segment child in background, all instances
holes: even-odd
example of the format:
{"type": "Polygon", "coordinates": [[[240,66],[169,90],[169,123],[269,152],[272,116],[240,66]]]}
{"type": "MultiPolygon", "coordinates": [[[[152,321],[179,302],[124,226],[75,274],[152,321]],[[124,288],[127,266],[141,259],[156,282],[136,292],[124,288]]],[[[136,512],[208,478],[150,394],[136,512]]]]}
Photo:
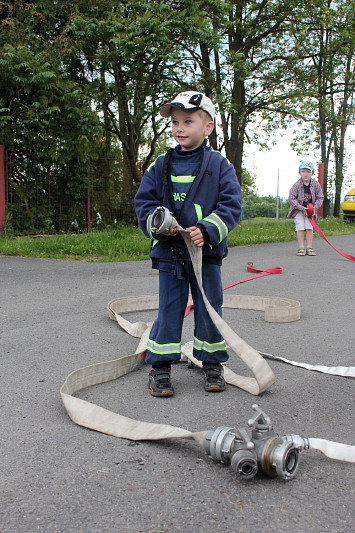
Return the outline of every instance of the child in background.
{"type": "Polygon", "coordinates": [[[317,255],[312,247],[313,241],[313,228],[308,218],[307,204],[312,204],[314,209],[313,218],[317,221],[317,212],[323,203],[324,197],[321,187],[317,181],[311,177],[314,175],[314,164],[308,161],[303,161],[299,168],[300,179],[291,187],[289,194],[290,209],[288,215],[289,218],[294,218],[295,222],[295,228],[297,235],[298,249],[297,256],[304,256],[306,255],[313,256],[317,255]],[[306,251],[304,247],[304,234],[306,234],[306,251]]]}
{"type": "Polygon", "coordinates": [[[202,271],[204,291],[213,308],[221,315],[223,292],[221,277],[222,260],[228,254],[227,235],[237,224],[241,215],[242,199],[241,190],[232,164],[218,152],[212,150],[207,144],[207,138],[214,129],[215,109],[211,100],[203,94],[195,91],[179,93],[173,101],[162,106],[159,113],[166,118],[171,117],[172,135],[178,146],[158,158],[144,174],[135,199],[135,208],[140,226],[144,234],[151,239],[150,255],[153,268],[159,269],[159,311],[150,333],[146,350],[146,363],[152,366],[149,375],[149,389],[152,396],[163,397],[171,396],[175,393],[171,381],[171,362],[180,360],[182,327],[190,288],[194,304],[194,317],[195,321],[193,349],[193,357],[203,362],[204,386],[206,391],[215,392],[225,390],[225,383],[222,364],[228,360],[228,356],[225,342],[208,314],[199,289],[186,244],[175,228],[158,234],[153,232],[151,227],[152,215],[156,208],[162,206],[167,207],[180,225],[190,231],[190,238],[196,246],[202,247],[203,264],[202,271]]]}

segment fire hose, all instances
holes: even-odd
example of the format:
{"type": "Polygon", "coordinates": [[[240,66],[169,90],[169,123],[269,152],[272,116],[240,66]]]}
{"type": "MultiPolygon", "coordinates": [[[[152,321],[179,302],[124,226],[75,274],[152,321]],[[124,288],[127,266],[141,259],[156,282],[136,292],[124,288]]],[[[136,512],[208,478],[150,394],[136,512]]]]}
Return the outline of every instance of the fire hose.
{"type": "Polygon", "coordinates": [[[350,260],[355,261],[355,257],[349,254],[342,252],[333,246],[329,241],[324,234],[320,229],[313,218],[312,218],[314,214],[314,209],[313,204],[307,204],[307,215],[308,219],[312,226],[319,235],[337,252],[344,257],[350,260]]]}
{"type": "MultiPolygon", "coordinates": [[[[258,471],[270,477],[280,477],[286,480],[293,479],[298,466],[300,450],[307,449],[319,450],[329,458],[355,463],[355,446],[319,439],[305,438],[291,434],[280,438],[274,431],[269,417],[254,404],[253,408],[257,414],[247,422],[252,431],[251,438],[244,428],[219,427],[208,431],[194,432],[169,425],[144,422],[131,419],[74,396],[75,393],[87,387],[118,379],[134,369],[145,349],[151,326],[143,322],[131,323],[122,317],[119,313],[141,310],[158,309],[158,299],[157,295],[116,299],[108,304],[110,317],[116,320],[121,327],[131,335],[140,339],[135,353],[112,361],[102,362],[79,369],[71,373],[66,379],[60,390],[61,398],[69,416],[76,424],[120,438],[132,440],[157,440],[169,438],[194,439],[215,461],[231,465],[233,471],[246,479],[251,479],[258,471]]],[[[248,367],[255,374],[253,378],[238,375],[226,367],[225,378],[227,382],[251,393],[257,395],[268,389],[275,381],[275,376],[263,357],[236,334],[212,308],[203,292],[202,279],[202,249],[193,244],[186,230],[180,227],[170,214],[163,213],[160,207],[157,216],[155,230],[161,231],[167,224],[166,215],[170,228],[173,224],[184,238],[190,254],[196,276],[207,310],[231,349],[248,367]]],[[[265,320],[272,322],[287,322],[300,320],[300,303],[292,300],[277,298],[239,296],[227,298],[230,307],[260,310],[265,311],[265,320]]],[[[200,367],[200,362],[192,357],[192,346],[184,345],[181,352],[200,367]]]]}

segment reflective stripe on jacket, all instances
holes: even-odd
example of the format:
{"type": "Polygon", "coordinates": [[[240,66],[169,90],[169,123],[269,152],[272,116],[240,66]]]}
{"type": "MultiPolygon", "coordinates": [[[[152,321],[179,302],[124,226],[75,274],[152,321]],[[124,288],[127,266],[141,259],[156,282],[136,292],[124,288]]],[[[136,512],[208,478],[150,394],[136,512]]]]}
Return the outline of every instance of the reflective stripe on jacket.
{"type": "MultiPolygon", "coordinates": [[[[241,215],[242,199],[241,189],[232,164],[218,152],[212,151],[210,147],[202,146],[202,158],[199,171],[192,184],[184,201],[178,221],[183,228],[194,226],[198,223],[204,227],[209,240],[203,247],[203,258],[223,258],[228,254],[227,239],[228,233],[235,228],[241,215]]],[[[190,260],[188,251],[181,235],[169,237],[151,232],[150,228],[149,219],[156,208],[160,206],[165,206],[176,216],[172,194],[171,179],[169,173],[169,161],[172,150],[168,150],[167,155],[158,157],[144,174],[138,191],[135,198],[135,207],[139,224],[144,234],[151,239],[150,255],[151,259],[177,260],[190,260]]]]}

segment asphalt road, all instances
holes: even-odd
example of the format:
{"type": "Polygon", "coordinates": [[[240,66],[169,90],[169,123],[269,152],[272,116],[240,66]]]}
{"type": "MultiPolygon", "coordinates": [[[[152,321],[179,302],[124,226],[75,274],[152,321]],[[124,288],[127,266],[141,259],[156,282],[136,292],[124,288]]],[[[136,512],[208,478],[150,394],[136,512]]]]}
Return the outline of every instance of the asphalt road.
{"type": "MultiPolygon", "coordinates": [[[[158,278],[148,262],[106,263],[75,262],[8,257],[0,257],[0,396],[1,453],[0,532],[94,532],[151,533],[206,532],[320,532],[327,531],[347,533],[355,531],[353,465],[328,459],[318,451],[303,451],[295,479],[290,482],[259,476],[248,482],[237,477],[229,466],[213,462],[197,444],[191,441],[133,442],[112,437],[77,426],[69,418],[60,399],[59,390],[67,375],[78,368],[133,353],[138,343],[109,318],[106,307],[110,300],[121,297],[158,293],[158,278]]],[[[143,363],[132,373],[116,381],[84,390],[78,396],[122,414],[142,420],[172,424],[194,431],[207,430],[220,425],[246,427],[252,413],[251,405],[256,402],[270,417],[278,434],[292,433],[355,445],[353,399],[354,383],[353,379],[322,374],[269,360],[277,380],[271,389],[257,398],[230,385],[224,393],[209,394],[204,391],[201,370],[188,368],[184,362],[173,366],[173,376],[176,393],[173,398],[157,399],[148,395],[147,370],[143,363]]],[[[300,300],[302,308],[302,319],[296,323],[268,324],[260,312],[225,310],[224,317],[234,330],[257,350],[312,364],[354,366],[355,264],[339,255],[318,237],[314,242],[317,257],[296,257],[297,242],[269,244],[231,249],[223,267],[224,285],[249,277],[245,267],[250,260],[256,268],[283,267],[283,274],[260,278],[229,289],[230,293],[285,297],[300,300]]],[[[355,256],[355,235],[329,238],[333,245],[355,256]]],[[[184,327],[184,343],[192,338],[192,319],[190,315],[184,327]]],[[[152,320],[154,313],[129,315],[129,320],[152,320]]],[[[238,370],[238,360],[230,359],[231,368],[238,370]]]]}

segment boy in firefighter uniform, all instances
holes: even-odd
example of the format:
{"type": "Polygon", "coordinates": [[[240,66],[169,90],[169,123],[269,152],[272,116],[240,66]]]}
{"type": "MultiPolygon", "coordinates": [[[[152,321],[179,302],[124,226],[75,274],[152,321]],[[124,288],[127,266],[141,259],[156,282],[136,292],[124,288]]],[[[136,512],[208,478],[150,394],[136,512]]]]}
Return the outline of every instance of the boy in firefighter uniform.
{"type": "Polygon", "coordinates": [[[225,390],[225,383],[222,364],[229,360],[225,342],[207,312],[194,272],[186,244],[176,228],[172,228],[161,234],[154,233],[151,225],[153,212],[159,207],[166,207],[181,226],[190,231],[190,237],[196,246],[202,247],[202,274],[204,291],[213,308],[221,315],[223,296],[221,273],[222,260],[228,255],[227,235],[237,224],[241,215],[242,193],[233,166],[224,156],[207,146],[207,138],[214,129],[215,109],[211,100],[203,94],[195,91],[180,92],[173,101],[162,106],[159,113],[165,118],[171,117],[172,135],[178,146],[158,158],[144,174],[135,199],[135,207],[139,224],[145,236],[151,239],[150,254],[153,267],[159,270],[159,307],[158,316],[152,327],[146,349],[146,363],[152,366],[149,375],[149,389],[152,396],[165,397],[175,394],[171,379],[171,363],[181,358],[181,339],[184,316],[190,289],[194,305],[194,329],[193,356],[202,362],[205,390],[215,392],[225,390]]]}

